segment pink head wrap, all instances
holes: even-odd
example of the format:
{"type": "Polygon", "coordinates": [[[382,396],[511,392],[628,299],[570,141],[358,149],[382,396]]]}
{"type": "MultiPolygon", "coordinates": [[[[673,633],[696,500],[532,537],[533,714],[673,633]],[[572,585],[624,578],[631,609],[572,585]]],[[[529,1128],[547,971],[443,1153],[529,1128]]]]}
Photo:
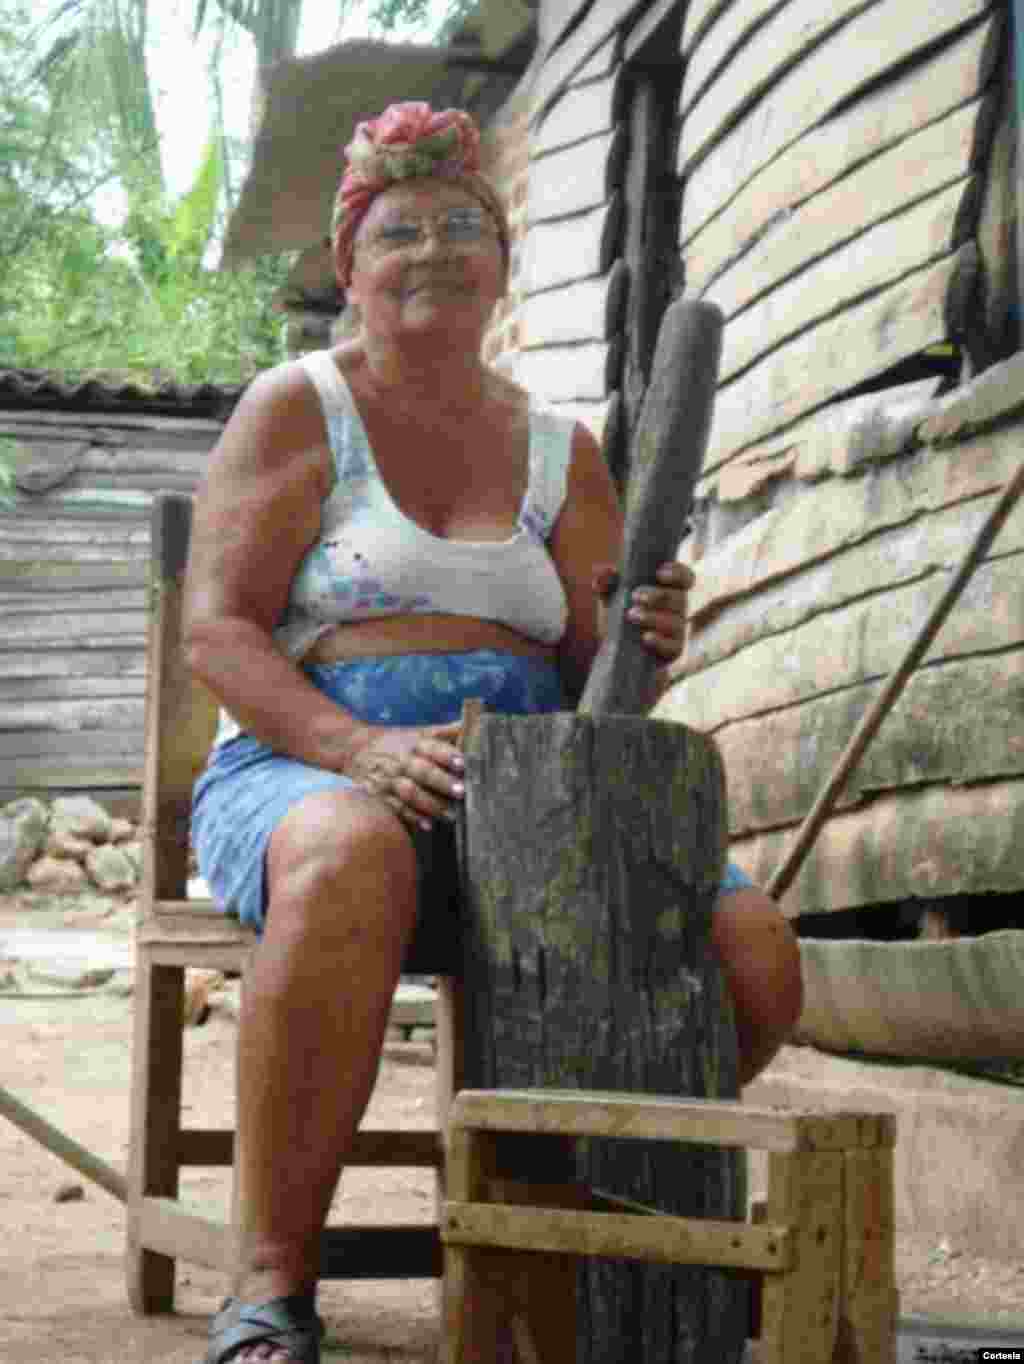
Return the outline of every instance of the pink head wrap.
{"type": "Polygon", "coordinates": [[[376,119],[360,122],[345,152],[348,164],[335,200],[332,231],[341,286],[345,289],[350,281],[355,234],[375,197],[398,181],[438,176],[459,185],[476,197],[495,218],[506,263],[510,255],[508,220],[497,192],[480,172],[480,134],[469,114],[455,109],[436,112],[426,102],[402,102],[391,105],[376,119]]]}

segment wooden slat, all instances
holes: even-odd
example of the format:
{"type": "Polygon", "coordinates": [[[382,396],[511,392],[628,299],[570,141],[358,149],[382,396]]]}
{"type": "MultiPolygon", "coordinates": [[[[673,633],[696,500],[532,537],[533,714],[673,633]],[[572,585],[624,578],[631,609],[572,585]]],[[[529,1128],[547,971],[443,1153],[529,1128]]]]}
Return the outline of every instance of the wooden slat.
{"type": "Polygon", "coordinates": [[[585,341],[606,341],[621,325],[622,276],[618,271],[614,282],[610,273],[605,275],[527,297],[520,308],[520,325],[525,347],[557,345],[585,341]]]}
{"type": "Polygon", "coordinates": [[[141,785],[141,766],[137,759],[125,759],[120,763],[86,757],[79,760],[65,758],[51,761],[26,755],[0,763],[0,789],[19,795],[31,793],[48,799],[47,793],[60,790],[91,792],[137,790],[141,785]]]}
{"type": "MultiPolygon", "coordinates": [[[[868,478],[824,481],[810,497],[800,498],[757,519],[746,535],[724,543],[720,551],[705,560],[692,593],[691,614],[698,619],[707,611],[720,610],[730,600],[764,588],[768,583],[785,577],[923,515],[988,497],[1000,492],[1019,464],[1019,433],[1011,427],[992,430],[957,447],[931,448],[882,466],[868,478]]],[[[1019,509],[1003,533],[1010,538],[996,543],[999,551],[1019,544],[1019,509]]],[[[949,527],[935,526],[938,550],[956,548],[949,538],[949,527]]],[[[965,527],[985,513],[980,502],[977,508],[961,507],[965,527]]],[[[900,571],[895,555],[890,570],[894,579],[900,571]]],[[[834,566],[841,572],[841,559],[834,566]]]]}
{"type": "Polygon", "coordinates": [[[234,1236],[231,1226],[185,1211],[174,1199],[148,1197],[141,1200],[138,1226],[140,1241],[149,1249],[171,1257],[217,1270],[228,1271],[233,1265],[234,1236]]]}
{"type": "MultiPolygon", "coordinates": [[[[453,1133],[468,1129],[491,1131],[682,1142],[785,1152],[801,1150],[839,1150],[861,1146],[870,1147],[891,1140],[887,1128],[880,1127],[874,1115],[856,1112],[769,1108],[730,1100],[704,1100],[603,1091],[510,1090],[462,1090],[455,1099],[450,1120],[453,1133]]],[[[474,1202],[484,1186],[458,1184],[452,1186],[452,1197],[474,1202]]]]}
{"type": "Polygon", "coordinates": [[[558,1209],[522,1208],[496,1204],[453,1201],[444,1204],[441,1235],[444,1243],[547,1253],[617,1257],[652,1262],[743,1268],[770,1272],[787,1270],[793,1261],[789,1228],[782,1226],[753,1227],[734,1222],[664,1216],[653,1217],[620,1213],[595,1213],[558,1209]]]}
{"type": "Polygon", "coordinates": [[[129,438],[134,442],[140,432],[155,432],[182,439],[195,437],[205,442],[206,448],[211,448],[223,428],[223,421],[195,416],[163,416],[134,411],[128,414],[75,412],[69,422],[68,413],[33,410],[24,412],[7,411],[0,414],[0,428],[6,434],[18,436],[34,431],[49,432],[65,439],[95,439],[107,443],[125,442],[125,428],[131,433],[129,438]]]}
{"type": "MultiPolygon", "coordinates": [[[[848,555],[850,580],[855,581],[861,566],[860,587],[875,594],[840,610],[826,599],[817,614],[795,629],[779,631],[772,609],[774,593],[756,597],[761,638],[712,664],[704,652],[705,667],[683,678],[662,698],[654,714],[684,723],[704,732],[714,732],[720,725],[796,704],[838,688],[887,676],[897,665],[949,582],[945,571],[931,572],[925,581],[890,587],[884,577],[870,577],[860,555],[848,555]]],[[[1024,646],[1024,600],[1018,589],[1024,564],[1020,553],[979,567],[928,654],[931,663],[988,651],[1024,646]]],[[[931,546],[914,522],[907,537],[908,544],[894,550],[889,535],[869,558],[884,567],[890,555],[909,580],[914,566],[932,562],[931,546]]],[[[970,525],[956,526],[963,509],[957,508],[947,519],[953,548],[960,549],[974,534],[970,525]]],[[[1023,515],[1017,525],[1024,537],[1023,515]]]]}
{"type": "Polygon", "coordinates": [[[90,612],[37,617],[19,623],[16,638],[9,632],[0,636],[0,650],[23,653],[31,649],[90,648],[97,650],[136,648],[141,652],[145,637],[145,616],[143,612],[123,613],[90,612]]]}
{"type": "Polygon", "coordinates": [[[574,78],[580,75],[585,65],[619,30],[623,29],[646,0],[594,0],[583,20],[546,61],[531,92],[535,123],[540,123],[551,104],[574,78]]]}
{"type": "Polygon", "coordinates": [[[531,294],[570,283],[574,281],[607,273],[615,257],[622,219],[623,207],[621,196],[616,195],[605,204],[586,213],[554,222],[539,224],[531,229],[527,240],[523,273],[523,290],[531,294]]]}
{"type": "MultiPolygon", "coordinates": [[[[713,26],[737,0],[690,0],[686,7],[684,27],[681,39],[680,54],[682,58],[688,59],[698,43],[702,42],[713,26]]],[[[781,4],[787,0],[780,0],[781,4]]]]}
{"type": "MultiPolygon", "coordinates": [[[[845,27],[840,40],[817,49],[779,81],[735,128],[725,133],[699,166],[692,168],[687,179],[680,238],[684,245],[715,214],[736,197],[753,176],[839,107],[885,73],[987,11],[986,0],[949,0],[940,7],[925,7],[915,16],[916,22],[908,25],[903,7],[892,3],[875,4],[845,27]]],[[[681,173],[692,162],[687,128],[684,124],[677,168],[681,173]]]]}
{"type": "Polygon", "coordinates": [[[572,346],[554,346],[521,351],[516,359],[516,380],[544,402],[562,402],[580,400],[600,401],[606,398],[615,377],[616,348],[611,342],[589,342],[572,346]]]}
{"type": "Polygon", "coordinates": [[[77,701],[50,699],[44,704],[0,705],[0,732],[12,731],[65,734],[71,744],[81,732],[127,728],[141,731],[143,719],[144,703],[141,698],[116,696],[77,701]]]}
{"type": "Polygon", "coordinates": [[[613,130],[531,161],[528,176],[528,215],[531,224],[562,218],[598,207],[609,199],[620,182],[627,145],[625,130],[620,126],[613,130]]]}
{"type": "MultiPolygon", "coordinates": [[[[431,1130],[387,1129],[363,1129],[358,1132],[346,1157],[346,1167],[403,1168],[439,1168],[443,1161],[443,1153],[439,1133],[431,1130]]],[[[185,1129],[179,1136],[179,1159],[182,1165],[192,1166],[225,1167],[232,1165],[234,1157],[235,1133],[228,1129],[185,1129]]]]}
{"type": "Polygon", "coordinates": [[[895,1224],[893,1151],[880,1149],[872,1151],[852,1151],[844,1154],[843,1177],[844,1217],[840,1293],[843,1320],[840,1328],[851,1342],[855,1358],[885,1360],[891,1354],[896,1337],[898,1298],[895,1279],[895,1224]]]}
{"type": "Polygon", "coordinates": [[[762,1296],[762,1324],[760,1347],[765,1364],[789,1364],[789,1360],[832,1360],[840,1330],[838,1321],[843,1217],[842,1182],[843,1155],[836,1153],[771,1154],[769,1158],[767,1213],[769,1220],[790,1225],[795,1243],[796,1259],[794,1270],[783,1276],[766,1276],[762,1296]]]}
{"type": "Polygon", "coordinates": [[[732,7],[693,54],[686,68],[680,106],[683,128],[678,165],[679,174],[690,173],[728,129],[739,123],[760,97],[816,48],[836,66],[840,51],[845,62],[846,23],[879,0],[834,0],[824,6],[814,0],[792,0],[778,7],[767,0],[750,0],[732,7]]]}
{"type": "Polygon", "coordinates": [[[754,441],[791,424],[837,396],[946,338],[946,298],[958,264],[955,256],[920,270],[865,302],[860,303],[777,350],[742,377],[720,388],[716,402],[715,421],[703,467],[707,474],[754,441]]]}
{"type": "Polygon", "coordinates": [[[557,150],[612,131],[620,117],[624,87],[620,67],[619,71],[600,80],[569,89],[552,108],[531,140],[530,150],[532,158],[539,158],[557,150]]]}
{"type": "MultiPolygon", "coordinates": [[[[879,796],[864,808],[833,815],[821,830],[783,904],[788,916],[891,903],[920,897],[983,894],[1016,894],[1024,882],[1024,781],[1008,781],[972,787],[940,786],[879,796]]],[[[793,829],[774,831],[735,841],[729,852],[759,884],[766,884],[785,855],[793,835],[793,829]]]]}
{"type": "Polygon", "coordinates": [[[146,594],[143,587],[127,589],[112,584],[100,589],[88,586],[72,591],[51,590],[46,592],[27,590],[23,587],[0,589],[0,622],[11,622],[10,628],[16,629],[18,617],[28,617],[45,608],[46,613],[62,612],[95,614],[99,611],[122,612],[144,611],[146,607],[146,594]]]}
{"type": "Polygon", "coordinates": [[[649,7],[638,18],[627,34],[623,46],[623,63],[637,62],[645,68],[657,67],[679,69],[678,46],[683,17],[677,0],[651,0],[649,7]]]}
{"type": "MultiPolygon", "coordinates": [[[[756,32],[788,4],[790,0],[744,0],[744,4],[729,4],[720,11],[715,22],[707,26],[701,38],[696,42],[689,31],[693,24],[689,11],[696,10],[696,23],[700,23],[700,11],[708,6],[699,3],[689,6],[683,35],[683,46],[687,60],[679,110],[680,118],[684,119],[713,81],[721,77],[725,67],[745,45],[765,42],[765,35],[756,32]]],[[[776,30],[768,26],[768,42],[776,30]]]]}
{"type": "MultiPolygon", "coordinates": [[[[967,180],[961,179],[939,193],[865,231],[777,287],[733,318],[725,330],[720,381],[725,382],[809,327],[931,263],[946,257],[958,244],[953,235],[967,180]]],[[[808,231],[806,239],[807,249],[814,252],[814,238],[808,231]]],[[[711,287],[710,298],[719,303],[717,287],[711,287]]]]}
{"type": "Polygon", "coordinates": [[[141,702],[144,697],[144,678],[137,676],[111,677],[47,677],[39,679],[20,677],[13,681],[4,681],[0,671],[0,709],[18,704],[29,706],[37,706],[52,701],[69,701],[74,698],[106,700],[136,698],[141,702]]]}
{"type": "Polygon", "coordinates": [[[595,80],[602,79],[613,73],[620,63],[621,35],[617,32],[604,42],[574,75],[568,89],[571,90],[595,80]]]}
{"type": "MultiPolygon", "coordinates": [[[[930,666],[912,677],[881,731],[852,773],[836,801],[836,808],[847,808],[868,795],[924,784],[944,785],[1024,777],[1024,746],[1020,742],[1020,679],[1024,672],[1024,651],[930,666]]],[[[730,830],[734,837],[796,823],[808,812],[822,784],[823,776],[831,772],[882,682],[853,685],[839,693],[817,697],[795,707],[730,723],[714,735],[730,780],[730,830]]]]}
{"type": "MultiPolygon", "coordinates": [[[[140,727],[133,730],[112,728],[101,731],[87,731],[76,733],[62,733],[42,732],[36,730],[0,733],[0,759],[17,759],[31,757],[49,761],[50,767],[66,763],[68,767],[90,765],[97,767],[131,764],[137,771],[141,751],[142,731],[140,727]]],[[[3,770],[6,779],[6,766],[3,770]]]]}
{"type": "MultiPolygon", "coordinates": [[[[904,141],[955,110],[958,104],[975,99],[988,78],[990,37],[997,20],[976,26],[940,54],[917,66],[900,80],[898,100],[888,86],[866,96],[834,118],[806,134],[776,160],[758,172],[728,206],[686,241],[685,257],[688,289],[700,294],[750,243],[756,243],[771,225],[783,222],[786,216],[863,164],[869,167],[875,157],[891,151],[896,165],[903,156],[916,156],[916,147],[904,141]]],[[[920,167],[919,174],[929,174],[928,168],[920,167]]],[[[864,206],[855,215],[859,223],[864,206]]]]}
{"type": "MultiPolygon", "coordinates": [[[[755,242],[749,252],[713,281],[710,295],[729,319],[817,258],[871,229],[873,225],[957,182],[962,182],[969,172],[980,101],[975,100],[949,117],[933,124],[784,215],[755,242]]],[[[687,291],[695,295],[705,293],[707,281],[701,277],[700,262],[687,253],[687,291]]],[[[933,243],[927,223],[922,229],[908,218],[904,227],[922,234],[922,253],[933,243]]],[[[727,352],[734,327],[726,331],[727,352]]]]}

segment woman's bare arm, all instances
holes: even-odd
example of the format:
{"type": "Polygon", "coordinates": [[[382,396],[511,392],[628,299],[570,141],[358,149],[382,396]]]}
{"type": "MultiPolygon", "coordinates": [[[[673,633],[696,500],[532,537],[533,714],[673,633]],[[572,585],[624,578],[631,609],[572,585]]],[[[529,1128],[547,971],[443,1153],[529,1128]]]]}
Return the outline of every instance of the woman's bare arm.
{"type": "Polygon", "coordinates": [[[312,387],[298,365],[279,366],[256,379],[245,392],[213,452],[196,500],[184,600],[184,637],[188,665],[247,731],[273,748],[315,765],[341,771],[370,735],[370,730],[323,696],[276,646],[271,633],[285,606],[297,566],[319,532],[322,501],[329,488],[331,474],[322,416],[312,387]]]}

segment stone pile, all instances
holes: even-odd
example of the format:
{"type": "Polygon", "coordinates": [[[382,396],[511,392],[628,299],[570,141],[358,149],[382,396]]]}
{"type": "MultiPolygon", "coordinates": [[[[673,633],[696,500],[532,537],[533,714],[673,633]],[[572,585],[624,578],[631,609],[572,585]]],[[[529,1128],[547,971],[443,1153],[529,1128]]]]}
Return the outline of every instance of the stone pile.
{"type": "Polygon", "coordinates": [[[0,894],[26,890],[59,896],[72,896],[95,893],[114,896],[134,893],[142,873],[142,852],[136,827],[130,820],[113,817],[100,803],[88,797],[59,797],[50,802],[30,797],[17,800],[0,807],[0,894]]]}

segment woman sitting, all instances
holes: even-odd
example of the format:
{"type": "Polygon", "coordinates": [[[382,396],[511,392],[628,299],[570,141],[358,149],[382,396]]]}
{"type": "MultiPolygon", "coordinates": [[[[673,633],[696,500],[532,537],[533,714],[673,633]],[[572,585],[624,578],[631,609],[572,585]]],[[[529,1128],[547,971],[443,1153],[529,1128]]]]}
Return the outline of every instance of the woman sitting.
{"type": "MultiPolygon", "coordinates": [[[[406,103],[357,128],[337,200],[333,246],[338,280],[361,318],[356,339],[273,369],[249,386],[213,453],[196,505],[186,596],[186,641],[190,667],[224,705],[220,732],[194,798],[194,835],[201,871],[222,907],[261,930],[239,1021],[239,1144],[247,1236],[232,1298],[214,1320],[206,1364],[316,1364],[322,1328],[314,1308],[321,1233],[342,1167],[373,1088],[393,993],[415,922],[422,871],[450,846],[450,821],[463,792],[458,723],[464,698],[480,697],[490,709],[527,714],[573,707],[599,643],[598,603],[619,557],[622,517],[612,481],[593,437],[583,427],[532,404],[528,394],[482,364],[482,337],[509,275],[510,234],[500,200],[478,169],[478,132],[467,114],[406,103]]],[[[772,902],[731,868],[714,919],[714,944],[736,1004],[744,1081],[781,1045],[799,1011],[799,965],[791,933],[772,902]]],[[[629,616],[662,666],[682,651],[689,571],[672,562],[633,596],[629,616]]]]}

